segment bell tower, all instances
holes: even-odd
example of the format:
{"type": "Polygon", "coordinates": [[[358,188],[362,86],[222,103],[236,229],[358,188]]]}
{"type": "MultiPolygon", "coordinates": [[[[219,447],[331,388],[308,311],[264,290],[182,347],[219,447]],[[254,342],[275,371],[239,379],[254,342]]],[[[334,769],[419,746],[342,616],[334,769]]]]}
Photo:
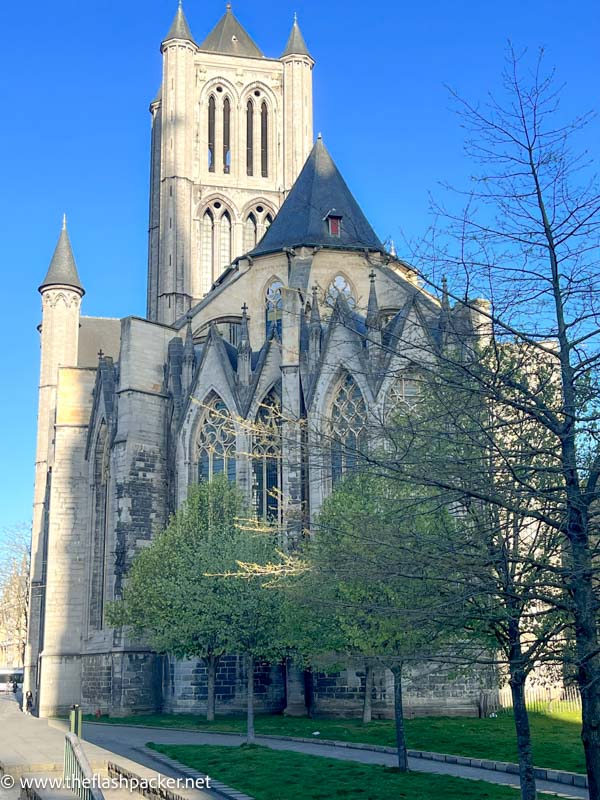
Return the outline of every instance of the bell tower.
{"type": "Polygon", "coordinates": [[[314,65],[296,19],[282,58],[267,58],[235,17],[229,2],[219,23],[199,45],[194,39],[180,3],[172,25],[160,48],[163,56],[163,77],[160,91],[150,107],[152,121],[148,288],[148,319],[171,324],[203,298],[226,267],[237,257],[252,250],[267,230],[300,171],[312,147],[312,70],[314,65]]]}

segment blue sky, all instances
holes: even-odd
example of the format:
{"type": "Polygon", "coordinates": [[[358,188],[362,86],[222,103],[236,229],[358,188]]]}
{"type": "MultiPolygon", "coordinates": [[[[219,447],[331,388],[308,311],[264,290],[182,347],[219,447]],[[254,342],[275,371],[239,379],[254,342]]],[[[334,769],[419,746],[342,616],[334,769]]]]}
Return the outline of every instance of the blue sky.
{"type": "MultiPolygon", "coordinates": [[[[149,103],[159,87],[161,71],[160,43],[176,11],[176,0],[104,0],[43,2],[30,0],[24,5],[4,3],[1,90],[4,123],[0,127],[3,185],[0,195],[0,263],[3,274],[5,306],[0,319],[4,380],[1,394],[0,531],[29,519],[32,493],[39,350],[40,299],[36,289],[44,275],[66,210],[75,255],[86,292],[83,314],[117,316],[145,313],[149,103]]],[[[511,39],[517,48],[542,46],[565,86],[563,109],[566,117],[592,108],[600,110],[600,7],[596,0],[581,0],[577,3],[505,0],[499,3],[464,0],[419,3],[295,0],[261,3],[237,0],[232,9],[265,53],[276,57],[283,51],[295,10],[315,61],[315,133],[322,131],[328,148],[381,238],[395,238],[401,256],[403,238],[417,239],[428,226],[429,193],[440,194],[439,181],[465,186],[471,170],[462,153],[462,133],[443,84],[451,85],[470,98],[482,98],[499,84],[506,40],[511,39]]],[[[185,11],[196,40],[204,38],[226,9],[222,0],[185,0],[185,11]]],[[[591,155],[597,148],[598,125],[588,133],[591,155]]]]}

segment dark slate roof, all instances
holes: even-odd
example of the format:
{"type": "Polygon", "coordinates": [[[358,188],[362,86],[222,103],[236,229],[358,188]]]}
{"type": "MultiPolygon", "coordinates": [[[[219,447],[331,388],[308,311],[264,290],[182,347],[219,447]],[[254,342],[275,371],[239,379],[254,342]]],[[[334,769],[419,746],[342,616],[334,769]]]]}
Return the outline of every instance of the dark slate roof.
{"type": "Polygon", "coordinates": [[[319,136],[300,174],[272,224],[251,254],[256,256],[302,246],[332,248],[346,250],[366,250],[383,251],[383,246],[356,201],[319,136]],[[328,214],[341,217],[341,236],[335,238],[329,234],[327,219],[328,214]]]}
{"type": "Polygon", "coordinates": [[[285,49],[281,56],[282,58],[289,55],[305,55],[310,57],[310,55],[296,17],[285,49]]]}
{"type": "Polygon", "coordinates": [[[167,41],[173,39],[178,39],[187,40],[195,42],[183,11],[181,2],[180,2],[174,19],[167,35],[163,41],[167,41]]]}
{"type": "Polygon", "coordinates": [[[264,55],[245,30],[231,11],[231,6],[228,2],[226,12],[213,30],[200,46],[201,50],[231,55],[247,57],[263,58],[264,55]]]}
{"type": "Polygon", "coordinates": [[[80,281],[68,234],[66,224],[66,215],[63,219],[63,226],[53,255],[46,275],[39,289],[54,285],[60,285],[69,286],[84,291],[80,281]]]}

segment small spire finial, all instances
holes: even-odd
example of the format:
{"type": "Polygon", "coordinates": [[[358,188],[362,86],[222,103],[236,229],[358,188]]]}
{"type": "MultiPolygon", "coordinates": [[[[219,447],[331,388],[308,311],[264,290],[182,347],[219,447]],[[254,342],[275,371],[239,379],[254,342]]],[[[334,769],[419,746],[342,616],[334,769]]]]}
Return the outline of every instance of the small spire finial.
{"type": "Polygon", "coordinates": [[[374,269],[371,269],[369,276],[370,282],[373,284],[375,282],[376,276],[374,269]]]}
{"type": "Polygon", "coordinates": [[[323,136],[322,138],[322,134],[323,133],[319,132],[317,138],[318,140],[322,140],[323,136]]]}
{"type": "Polygon", "coordinates": [[[66,213],[63,213],[62,229],[65,230],[66,230],[67,224],[67,220],[66,213]]]}
{"type": "Polygon", "coordinates": [[[246,302],[244,302],[241,308],[243,315],[243,316],[247,316],[247,313],[248,307],[246,302]]]}
{"type": "Polygon", "coordinates": [[[227,2],[226,5],[226,10],[227,12],[231,12],[232,8],[232,6],[231,2],[227,2]]]}
{"type": "Polygon", "coordinates": [[[97,354],[99,360],[102,360],[104,356],[104,353],[102,349],[100,349],[97,354]]]}
{"type": "Polygon", "coordinates": [[[178,8],[181,9],[182,9],[183,5],[183,0],[178,0],[178,8]]]}
{"type": "Polygon", "coordinates": [[[296,10],[294,13],[294,23],[297,24],[298,20],[298,16],[296,10]]]}

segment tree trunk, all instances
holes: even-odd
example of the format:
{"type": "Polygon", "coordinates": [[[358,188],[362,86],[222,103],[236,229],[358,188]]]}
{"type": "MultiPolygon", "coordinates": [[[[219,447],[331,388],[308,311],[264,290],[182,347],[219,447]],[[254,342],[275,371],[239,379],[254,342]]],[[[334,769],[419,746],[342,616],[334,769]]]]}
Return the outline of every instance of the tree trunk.
{"type": "Polygon", "coordinates": [[[219,656],[212,653],[206,658],[207,668],[207,703],[206,720],[210,722],[214,721],[215,717],[215,695],[216,673],[219,660],[219,656]]]}
{"type": "Polygon", "coordinates": [[[374,680],[374,672],[372,663],[370,660],[366,660],[365,667],[365,682],[364,699],[362,720],[364,724],[372,722],[372,699],[374,680]]]}
{"type": "Polygon", "coordinates": [[[402,664],[395,664],[391,669],[394,679],[394,700],[395,722],[396,736],[398,756],[398,767],[400,771],[404,772],[408,771],[408,764],[407,749],[405,735],[402,694],[402,664]]]}
{"type": "Polygon", "coordinates": [[[585,754],[589,796],[590,800],[600,800],[600,658],[598,654],[598,637],[596,617],[597,604],[594,595],[592,577],[594,573],[589,547],[582,537],[571,538],[571,550],[573,557],[573,575],[571,583],[574,611],[578,669],[578,683],[582,700],[582,738],[585,754]]]}
{"type": "Polygon", "coordinates": [[[520,784],[522,800],[536,800],[536,786],[532,754],[532,747],[528,714],[525,701],[525,674],[521,668],[510,664],[509,668],[511,673],[510,682],[513,704],[514,719],[517,739],[520,784]]]}
{"type": "Polygon", "coordinates": [[[247,682],[247,732],[246,741],[249,745],[255,743],[254,720],[254,659],[252,653],[247,653],[246,656],[247,682]]]}

